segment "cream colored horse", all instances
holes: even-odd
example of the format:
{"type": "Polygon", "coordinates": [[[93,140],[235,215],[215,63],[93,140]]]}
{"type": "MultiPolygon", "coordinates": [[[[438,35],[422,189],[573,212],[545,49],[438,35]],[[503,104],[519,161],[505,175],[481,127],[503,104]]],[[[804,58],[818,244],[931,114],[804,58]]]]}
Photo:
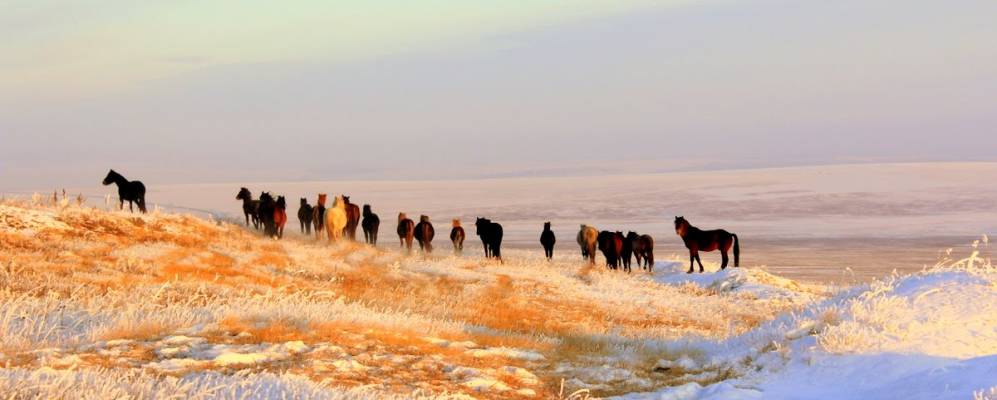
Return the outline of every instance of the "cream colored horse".
{"type": "Polygon", "coordinates": [[[325,227],[327,231],[329,242],[338,241],[343,235],[343,230],[347,222],[347,218],[345,206],[345,201],[341,195],[335,197],[332,206],[325,211],[325,227]]]}

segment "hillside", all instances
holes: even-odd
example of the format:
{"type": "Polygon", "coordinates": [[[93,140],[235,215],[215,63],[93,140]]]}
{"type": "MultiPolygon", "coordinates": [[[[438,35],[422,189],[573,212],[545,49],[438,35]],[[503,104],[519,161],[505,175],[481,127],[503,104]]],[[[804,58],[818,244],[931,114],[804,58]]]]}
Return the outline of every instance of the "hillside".
{"type": "MultiPolygon", "coordinates": [[[[534,398],[630,395],[725,394],[733,397],[784,390],[778,379],[789,371],[816,371],[807,364],[826,355],[917,354],[945,360],[964,360],[997,353],[997,274],[987,261],[954,263],[944,268],[852,289],[800,284],[756,269],[743,268],[686,276],[677,261],[659,261],[654,275],[639,270],[630,275],[584,264],[576,251],[558,253],[553,262],[544,261],[540,251],[509,250],[504,264],[482,259],[476,238],[469,238],[464,256],[453,256],[446,245],[430,256],[401,254],[391,236],[383,233],[380,248],[351,243],[330,244],[299,236],[279,241],[264,239],[238,225],[163,212],[140,215],[68,206],[58,207],[9,201],[0,204],[0,363],[0,390],[21,397],[239,397],[347,398],[422,397],[534,398]],[[942,327],[951,322],[962,328],[962,336],[942,327]],[[960,303],[975,298],[973,308],[960,303]]],[[[987,389],[994,384],[972,380],[972,374],[960,393],[987,389]]]]}

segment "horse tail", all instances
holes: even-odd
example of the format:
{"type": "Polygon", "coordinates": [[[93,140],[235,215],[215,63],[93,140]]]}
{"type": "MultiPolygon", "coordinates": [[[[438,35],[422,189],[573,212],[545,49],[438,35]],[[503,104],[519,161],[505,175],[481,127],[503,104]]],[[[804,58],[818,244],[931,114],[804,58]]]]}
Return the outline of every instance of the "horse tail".
{"type": "Polygon", "coordinates": [[[137,201],[138,205],[139,208],[142,213],[146,213],[147,212],[146,205],[144,197],[144,195],[138,197],[137,201]]]}
{"type": "Polygon", "coordinates": [[[739,266],[739,254],[740,252],[739,247],[739,243],[737,235],[732,233],[733,241],[734,239],[733,250],[734,262],[734,266],[737,267],[739,266]]]}

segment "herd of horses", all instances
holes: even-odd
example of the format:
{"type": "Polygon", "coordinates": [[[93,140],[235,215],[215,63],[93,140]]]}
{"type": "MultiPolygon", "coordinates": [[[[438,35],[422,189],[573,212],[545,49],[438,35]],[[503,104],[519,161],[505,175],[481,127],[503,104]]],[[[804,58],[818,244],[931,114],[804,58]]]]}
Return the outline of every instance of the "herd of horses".
{"type": "MultiPolygon", "coordinates": [[[[357,228],[362,228],[365,243],[376,246],[380,220],[368,203],[361,208],[350,201],[350,196],[338,195],[327,208],[327,194],[318,194],[316,204],[311,206],[306,198],[301,198],[297,214],[301,232],[307,235],[315,234],[320,241],[324,232],[330,242],[346,238],[355,241],[357,228]]],[[[603,254],[608,268],[631,272],[632,260],[636,260],[638,267],[652,272],[654,263],[654,238],[631,231],[625,235],[620,231],[600,231],[592,226],[582,224],[576,238],[583,258],[594,264],[597,250],[603,254]]],[[[721,253],[721,270],[729,265],[728,252],[732,251],[735,267],[739,266],[740,247],[737,235],[724,230],[702,230],[693,226],[683,217],[676,216],[674,222],[675,231],[689,251],[690,259],[689,274],[698,262],[700,273],[705,272],[698,253],[716,251],[721,253]]],[[[287,220],[285,196],[274,197],[268,192],[262,192],[259,199],[254,199],[249,189],[241,187],[235,199],[241,200],[246,225],[262,231],[267,237],[282,238],[287,220]]],[[[425,254],[432,253],[435,230],[428,216],[420,215],[418,224],[403,213],[399,213],[396,232],[401,246],[411,253],[414,240],[425,254]]],[[[102,183],[106,185],[117,184],[119,196],[119,209],[123,209],[123,203],[128,200],[130,212],[134,202],[142,213],[146,212],[145,197],[146,187],[139,181],[129,181],[111,169],[102,183]]],[[[501,261],[502,225],[485,218],[478,217],[475,222],[476,235],[480,237],[486,258],[493,258],[501,261]]],[[[450,237],[455,253],[461,254],[466,235],[459,219],[452,219],[450,237]]],[[[556,237],[548,220],[544,225],[540,238],[547,260],[552,259],[556,237]]]]}

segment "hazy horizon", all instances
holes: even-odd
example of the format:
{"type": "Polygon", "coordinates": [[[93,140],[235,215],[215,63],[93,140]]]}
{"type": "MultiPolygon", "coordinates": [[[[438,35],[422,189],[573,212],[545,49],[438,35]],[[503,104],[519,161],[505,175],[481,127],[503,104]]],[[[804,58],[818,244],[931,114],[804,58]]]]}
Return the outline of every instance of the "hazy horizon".
{"type": "Polygon", "coordinates": [[[0,154],[0,187],[8,190],[90,185],[113,167],[129,178],[164,183],[362,179],[424,179],[662,172],[878,162],[995,161],[997,116],[991,106],[997,103],[997,3],[982,0],[889,2],[848,0],[836,2],[768,0],[747,2],[691,1],[476,3],[401,5],[388,2],[301,3],[276,7],[223,1],[186,4],[133,4],[125,1],[85,2],[14,1],[0,16],[0,154]]]}

